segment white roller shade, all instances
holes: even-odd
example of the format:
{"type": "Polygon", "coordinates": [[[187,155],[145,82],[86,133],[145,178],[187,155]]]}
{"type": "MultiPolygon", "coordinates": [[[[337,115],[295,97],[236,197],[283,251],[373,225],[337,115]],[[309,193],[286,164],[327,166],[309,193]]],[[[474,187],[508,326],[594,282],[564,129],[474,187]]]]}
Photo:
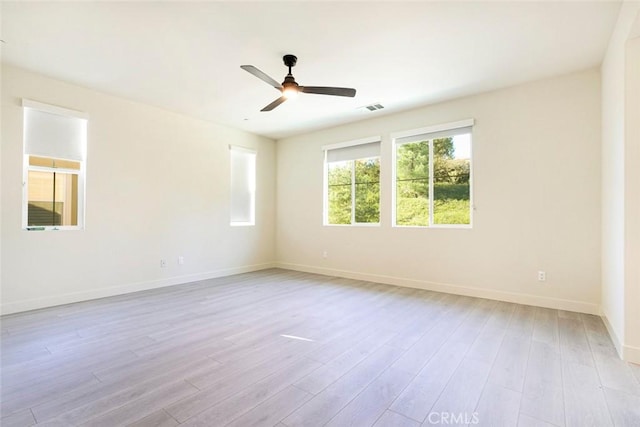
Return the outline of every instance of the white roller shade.
{"type": "Polygon", "coordinates": [[[24,100],[24,141],[26,154],[81,161],[85,160],[87,131],[87,119],[73,115],[65,114],[68,110],[53,106],[49,106],[31,101],[24,100]]]}
{"type": "Polygon", "coordinates": [[[395,139],[396,144],[402,144],[423,141],[440,138],[445,138],[463,134],[468,134],[472,132],[472,126],[462,127],[453,129],[437,131],[435,132],[424,133],[398,138],[395,139]]]}
{"type": "Polygon", "coordinates": [[[230,146],[231,172],[231,199],[230,203],[231,217],[231,223],[249,224],[253,224],[255,220],[255,198],[256,162],[256,153],[257,152],[239,147],[230,146]]]}
{"type": "Polygon", "coordinates": [[[334,162],[360,159],[380,156],[380,141],[373,142],[332,149],[327,149],[327,162],[334,162]]]}

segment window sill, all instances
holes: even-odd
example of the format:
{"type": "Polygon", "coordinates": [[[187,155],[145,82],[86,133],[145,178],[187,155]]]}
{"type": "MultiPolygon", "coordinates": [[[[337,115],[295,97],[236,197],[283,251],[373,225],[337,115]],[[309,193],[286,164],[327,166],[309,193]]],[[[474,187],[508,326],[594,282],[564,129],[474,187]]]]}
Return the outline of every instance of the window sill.
{"type": "Polygon", "coordinates": [[[79,231],[84,230],[84,227],[76,226],[31,226],[22,228],[25,231],[79,231]]]}
{"type": "Polygon", "coordinates": [[[473,229],[472,225],[456,224],[447,225],[445,224],[439,224],[437,225],[426,226],[410,225],[393,225],[392,228],[403,229],[473,229]]]}
{"type": "Polygon", "coordinates": [[[379,227],[382,225],[379,223],[356,223],[352,224],[323,224],[323,226],[332,227],[366,227],[364,228],[371,227],[379,227]]]}

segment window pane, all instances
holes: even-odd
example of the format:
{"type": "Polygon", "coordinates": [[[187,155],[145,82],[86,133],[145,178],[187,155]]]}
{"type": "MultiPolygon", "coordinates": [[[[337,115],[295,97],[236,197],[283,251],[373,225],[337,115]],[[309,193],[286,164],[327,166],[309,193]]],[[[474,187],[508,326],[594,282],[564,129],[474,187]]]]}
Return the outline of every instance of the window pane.
{"type": "Polygon", "coordinates": [[[230,191],[231,195],[230,204],[230,220],[231,224],[253,225],[255,222],[255,198],[256,176],[256,153],[252,151],[231,148],[230,153],[230,163],[231,175],[230,179],[231,187],[230,191]]]}
{"type": "Polygon", "coordinates": [[[452,137],[433,140],[434,154],[434,224],[470,224],[470,160],[471,134],[464,134],[452,137]]]}
{"type": "Polygon", "coordinates": [[[336,162],[328,163],[328,224],[351,224],[351,208],[352,204],[351,193],[352,165],[353,161],[336,162]]]}
{"type": "Polygon", "coordinates": [[[396,167],[396,225],[429,226],[429,145],[428,141],[421,141],[397,146],[396,167]]]}
{"type": "Polygon", "coordinates": [[[28,226],[73,226],[78,225],[78,175],[72,174],[49,172],[29,171],[28,176],[28,226]]]}
{"type": "Polygon", "coordinates": [[[379,158],[368,159],[356,160],[355,165],[355,223],[380,223],[380,162],[379,158]]]}

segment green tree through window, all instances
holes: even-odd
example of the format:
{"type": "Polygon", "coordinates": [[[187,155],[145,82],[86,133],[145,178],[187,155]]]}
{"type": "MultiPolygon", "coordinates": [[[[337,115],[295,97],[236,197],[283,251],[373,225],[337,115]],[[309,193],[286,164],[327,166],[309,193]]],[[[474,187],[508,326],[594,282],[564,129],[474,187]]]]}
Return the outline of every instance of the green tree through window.
{"type": "Polygon", "coordinates": [[[470,224],[470,159],[468,155],[470,151],[470,134],[398,144],[396,148],[396,225],[407,226],[428,226],[432,224],[470,224]]]}
{"type": "Polygon", "coordinates": [[[327,198],[328,206],[327,219],[329,224],[375,223],[379,223],[380,177],[380,165],[379,158],[369,158],[328,163],[328,174],[327,198]]]}

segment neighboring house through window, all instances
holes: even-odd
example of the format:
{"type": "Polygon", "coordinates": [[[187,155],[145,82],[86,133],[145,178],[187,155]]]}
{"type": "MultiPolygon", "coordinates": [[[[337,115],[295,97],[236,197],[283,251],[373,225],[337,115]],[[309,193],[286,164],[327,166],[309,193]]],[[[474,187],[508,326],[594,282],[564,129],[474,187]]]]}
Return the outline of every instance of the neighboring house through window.
{"type": "Polygon", "coordinates": [[[43,230],[52,229],[80,229],[84,227],[84,208],[87,131],[87,115],[80,112],[24,99],[23,103],[24,113],[23,216],[23,228],[43,230]]]}

